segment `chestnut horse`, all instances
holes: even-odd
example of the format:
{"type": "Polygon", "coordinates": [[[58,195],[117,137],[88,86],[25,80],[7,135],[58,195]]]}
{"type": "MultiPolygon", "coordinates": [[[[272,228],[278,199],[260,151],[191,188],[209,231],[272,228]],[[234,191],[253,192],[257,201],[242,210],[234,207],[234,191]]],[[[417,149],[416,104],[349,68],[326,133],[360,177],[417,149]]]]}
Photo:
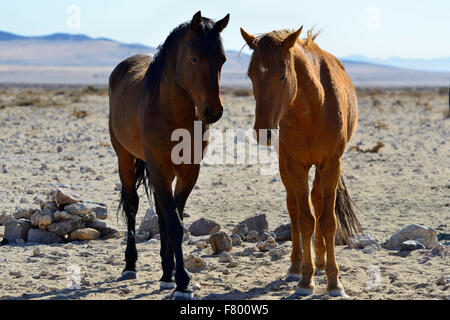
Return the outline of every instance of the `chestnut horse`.
{"type": "MultiPolygon", "coordinates": [[[[125,255],[126,265],[122,273],[122,279],[134,279],[137,275],[136,265],[137,257],[135,238],[135,225],[139,202],[137,191],[140,185],[153,192],[156,211],[158,215],[161,240],[161,254],[163,274],[160,283],[161,289],[175,288],[174,298],[192,298],[192,292],[189,286],[190,277],[184,267],[182,247],[183,229],[182,222],[185,203],[197,180],[200,168],[200,163],[188,163],[174,164],[171,158],[171,150],[177,142],[171,141],[171,136],[175,129],[187,129],[194,138],[194,121],[201,120],[203,133],[213,123],[221,118],[223,111],[220,95],[219,80],[222,66],[226,59],[220,35],[229,22],[229,15],[216,22],[202,16],[199,10],[191,20],[175,28],[159,48],[153,59],[146,55],[136,55],[121,62],[111,73],[109,81],[109,93],[110,103],[109,126],[111,141],[118,158],[119,173],[122,184],[121,203],[126,216],[128,233],[125,255]],[[176,176],[176,190],[172,191],[172,183],[176,176]],[[172,279],[175,268],[175,281],[172,279]]],[[[202,148],[206,147],[207,142],[204,142],[202,148]]]]}
{"type": "Polygon", "coordinates": [[[356,129],[358,114],[355,89],[342,64],[331,54],[322,50],[314,41],[316,36],[309,32],[306,40],[299,39],[302,28],[294,32],[286,30],[272,32],[256,37],[246,32],[241,28],[241,34],[248,45],[253,51],[248,71],[253,87],[254,96],[256,101],[255,129],[259,143],[274,143],[269,130],[267,136],[261,139],[260,129],[279,129],[278,149],[280,175],[287,192],[287,206],[291,222],[292,242],[291,265],[287,274],[287,281],[298,281],[298,292],[302,295],[312,294],[314,287],[313,277],[315,268],[326,271],[329,294],[333,296],[346,296],[338,277],[338,268],[335,257],[335,237],[337,229],[336,213],[339,221],[340,237],[348,238],[362,231],[351,205],[351,200],[347,192],[341,173],[341,159],[346,146],[356,129]],[[315,215],[312,214],[309,199],[308,172],[314,164],[316,170],[313,188],[311,194],[315,215]],[[312,259],[312,237],[314,232],[315,264],[312,259]]]}

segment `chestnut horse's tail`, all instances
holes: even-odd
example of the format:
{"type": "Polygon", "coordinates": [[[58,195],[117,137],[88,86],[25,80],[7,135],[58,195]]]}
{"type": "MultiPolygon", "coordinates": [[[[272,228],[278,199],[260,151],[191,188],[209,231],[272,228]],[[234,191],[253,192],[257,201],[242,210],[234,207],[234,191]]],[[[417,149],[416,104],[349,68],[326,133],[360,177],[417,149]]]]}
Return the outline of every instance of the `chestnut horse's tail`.
{"type": "Polygon", "coordinates": [[[337,218],[338,222],[337,235],[338,239],[337,239],[340,244],[348,244],[348,240],[356,236],[364,234],[363,233],[362,227],[357,217],[354,209],[357,207],[353,200],[351,199],[345,184],[343,177],[341,173],[336,193],[335,211],[337,218]]]}
{"type": "MultiPolygon", "coordinates": [[[[135,187],[136,192],[142,184],[143,188],[144,186],[145,193],[147,197],[151,207],[153,207],[153,204],[151,196],[153,192],[153,187],[150,180],[146,167],[146,162],[140,159],[136,158],[135,163],[135,180],[136,178],[135,187]]],[[[123,206],[125,202],[125,197],[124,188],[122,188],[119,205],[118,209],[118,213],[123,211],[123,206]]],[[[137,210],[136,211],[137,214],[137,210]]]]}

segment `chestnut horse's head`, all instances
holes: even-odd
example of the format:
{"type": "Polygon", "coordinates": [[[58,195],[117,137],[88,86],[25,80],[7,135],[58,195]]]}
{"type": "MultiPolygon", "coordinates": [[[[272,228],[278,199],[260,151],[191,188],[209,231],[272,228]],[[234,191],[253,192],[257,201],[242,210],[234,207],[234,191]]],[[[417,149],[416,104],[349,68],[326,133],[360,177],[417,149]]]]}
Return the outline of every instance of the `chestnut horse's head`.
{"type": "Polygon", "coordinates": [[[200,11],[194,15],[182,44],[178,47],[176,71],[176,79],[178,83],[189,95],[197,107],[198,113],[200,118],[208,123],[213,123],[220,119],[223,112],[223,108],[220,97],[220,93],[219,80],[222,66],[226,60],[225,53],[222,44],[220,34],[227,25],[229,21],[229,13],[222,19],[216,22],[202,16],[200,11]]]}
{"type": "MultiPolygon", "coordinates": [[[[255,128],[258,142],[262,142],[259,136],[260,129],[278,129],[280,120],[294,99],[297,93],[297,79],[294,67],[294,59],[290,49],[294,46],[301,32],[302,28],[294,32],[282,31],[276,31],[257,37],[247,33],[241,27],[241,33],[244,39],[250,48],[254,50],[251,59],[248,71],[248,74],[252,82],[254,95],[256,101],[255,128]]],[[[270,130],[268,130],[267,144],[271,144],[270,130]]]]}

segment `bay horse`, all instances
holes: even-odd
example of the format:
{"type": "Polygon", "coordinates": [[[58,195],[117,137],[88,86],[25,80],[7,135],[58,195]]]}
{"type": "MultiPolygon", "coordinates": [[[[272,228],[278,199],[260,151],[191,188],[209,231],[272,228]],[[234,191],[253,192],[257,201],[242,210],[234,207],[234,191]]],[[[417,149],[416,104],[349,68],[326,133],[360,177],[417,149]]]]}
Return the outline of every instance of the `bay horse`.
{"type": "Polygon", "coordinates": [[[296,31],[283,30],[270,32],[256,37],[241,29],[241,35],[253,51],[247,74],[252,82],[256,105],[254,129],[259,143],[274,144],[278,149],[280,175],[287,192],[286,200],[291,222],[292,242],[291,265],[287,273],[286,281],[298,281],[297,290],[300,295],[308,295],[313,293],[314,285],[313,276],[316,269],[325,270],[328,284],[327,290],[331,296],[345,296],[345,291],[338,278],[339,272],[335,257],[335,236],[339,222],[339,235],[344,238],[349,238],[363,231],[356,216],[341,173],[341,159],[346,146],[356,129],[358,117],[357,99],[354,87],[341,62],[331,54],[321,49],[314,41],[317,35],[309,31],[306,40],[298,39],[303,27],[296,31]],[[316,170],[311,197],[314,209],[314,216],[312,213],[309,198],[308,173],[313,164],[316,170]],[[312,259],[311,244],[314,232],[315,264],[312,259]],[[279,129],[278,141],[270,134],[272,129],[279,129]],[[268,133],[261,139],[263,132],[268,133]]]}
{"type": "MultiPolygon", "coordinates": [[[[171,150],[177,142],[171,141],[171,134],[177,129],[183,128],[189,131],[193,141],[194,121],[201,120],[203,133],[207,130],[208,126],[221,118],[223,110],[220,94],[219,80],[222,66],[226,60],[220,34],[229,22],[229,14],[217,22],[201,16],[200,11],[195,14],[191,20],[176,27],[159,47],[153,59],[147,55],[135,55],[119,63],[110,75],[109,82],[109,129],[111,141],[118,158],[119,175],[122,183],[121,199],[120,203],[125,213],[127,224],[127,244],[125,254],[126,265],[122,273],[122,279],[135,279],[137,275],[136,265],[137,255],[135,236],[135,223],[139,204],[138,187],[144,185],[148,197],[153,192],[155,206],[159,222],[161,245],[160,251],[163,273],[160,283],[160,289],[175,289],[174,299],[192,299],[192,291],[189,286],[190,278],[184,266],[182,247],[183,229],[182,222],[185,203],[197,180],[200,168],[200,163],[183,163],[175,165],[171,158],[171,150]],[[175,191],[171,184],[176,177],[175,191]]],[[[203,151],[207,144],[206,140],[202,145],[203,151]]]]}

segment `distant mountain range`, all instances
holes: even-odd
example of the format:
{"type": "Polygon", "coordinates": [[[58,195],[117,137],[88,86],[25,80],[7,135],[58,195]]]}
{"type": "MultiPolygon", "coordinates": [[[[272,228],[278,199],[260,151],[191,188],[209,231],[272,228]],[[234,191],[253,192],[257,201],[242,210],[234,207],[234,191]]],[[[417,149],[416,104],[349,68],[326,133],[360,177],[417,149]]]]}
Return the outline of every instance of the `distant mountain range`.
{"type": "Polygon", "coordinates": [[[391,66],[399,68],[403,68],[426,71],[445,72],[450,72],[450,57],[444,58],[427,59],[409,58],[409,59],[397,57],[393,57],[386,59],[369,58],[361,55],[354,55],[343,57],[342,59],[356,62],[360,62],[383,65],[387,66],[391,66]]]}
{"type": "MultiPolygon", "coordinates": [[[[139,44],[125,44],[106,38],[94,38],[81,34],[74,34],[58,33],[41,36],[23,36],[0,31],[0,83],[75,83],[106,84],[110,72],[121,60],[138,53],[155,54],[155,48],[139,44]]],[[[361,56],[351,56],[341,59],[355,84],[361,86],[447,86],[450,82],[450,72],[431,72],[445,70],[450,71],[450,59],[436,59],[432,60],[395,58],[383,60],[372,59],[361,56]]],[[[230,50],[226,50],[227,60],[222,71],[222,84],[230,86],[249,86],[250,82],[246,74],[247,67],[250,59],[248,54],[230,50]]]]}

